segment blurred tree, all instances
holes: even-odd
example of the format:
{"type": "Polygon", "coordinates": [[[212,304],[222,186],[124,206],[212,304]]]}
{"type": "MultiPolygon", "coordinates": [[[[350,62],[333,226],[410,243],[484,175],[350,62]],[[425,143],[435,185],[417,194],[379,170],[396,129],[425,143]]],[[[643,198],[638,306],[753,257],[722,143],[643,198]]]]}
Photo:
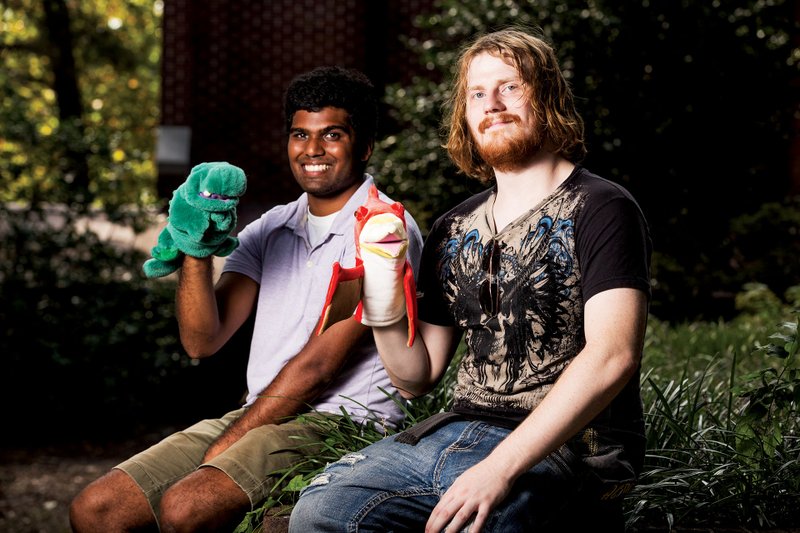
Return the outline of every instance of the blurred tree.
{"type": "Polygon", "coordinates": [[[150,0],[0,0],[0,177],[0,201],[20,201],[34,207],[44,201],[68,203],[82,209],[92,205],[104,208],[111,218],[121,217],[125,212],[121,207],[146,205],[155,202],[154,134],[159,112],[160,19],[163,2],[150,0]]]}
{"type": "Polygon", "coordinates": [[[792,81],[798,77],[800,51],[792,41],[798,27],[794,3],[787,0],[714,0],[710,2],[663,0],[440,0],[436,12],[418,17],[417,24],[428,32],[428,40],[407,40],[430,76],[416,78],[411,86],[392,86],[387,91],[394,131],[381,142],[370,167],[389,192],[402,199],[424,227],[466,194],[481,189],[478,183],[456,173],[442,150],[439,124],[459,46],[477,34],[512,25],[539,29],[554,44],[586,122],[586,137],[589,153],[584,165],[599,174],[623,184],[639,199],[651,225],[657,252],[654,309],[667,317],[711,315],[733,309],[732,295],[741,287],[723,286],[732,277],[718,275],[729,266],[728,248],[720,247],[729,234],[729,221],[736,216],[757,211],[761,203],[781,201],[790,188],[789,147],[798,96],[792,81]],[[718,294],[731,296],[717,306],[718,294]]]}
{"type": "MultiPolygon", "coordinates": [[[[75,138],[82,139],[85,133],[82,121],[83,107],[80,96],[73,52],[73,40],[70,25],[70,15],[64,0],[43,0],[46,50],[51,60],[53,80],[53,88],[56,98],[59,122],[65,130],[73,128],[75,138]]],[[[75,190],[73,198],[78,205],[85,205],[89,197],[89,173],[86,149],[69,142],[64,151],[64,169],[67,182],[71,182],[75,190]]]]}

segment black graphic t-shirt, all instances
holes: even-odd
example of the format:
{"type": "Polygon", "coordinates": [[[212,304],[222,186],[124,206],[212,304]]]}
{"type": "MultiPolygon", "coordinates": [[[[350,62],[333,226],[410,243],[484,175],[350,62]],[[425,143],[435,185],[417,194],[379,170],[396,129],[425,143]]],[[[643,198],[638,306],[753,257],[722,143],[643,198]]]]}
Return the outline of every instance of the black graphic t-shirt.
{"type": "MultiPolygon", "coordinates": [[[[497,189],[490,189],[470,198],[436,221],[424,246],[419,287],[419,317],[426,322],[464,329],[467,351],[460,364],[454,396],[454,412],[514,423],[521,421],[542,400],[565,367],[584,348],[584,303],[594,295],[609,288],[637,288],[649,294],[650,238],[645,220],[633,197],[622,187],[577,166],[567,180],[548,198],[495,234],[491,210],[497,189]]],[[[642,420],[637,377],[600,418],[607,429],[632,430],[642,420]]]]}

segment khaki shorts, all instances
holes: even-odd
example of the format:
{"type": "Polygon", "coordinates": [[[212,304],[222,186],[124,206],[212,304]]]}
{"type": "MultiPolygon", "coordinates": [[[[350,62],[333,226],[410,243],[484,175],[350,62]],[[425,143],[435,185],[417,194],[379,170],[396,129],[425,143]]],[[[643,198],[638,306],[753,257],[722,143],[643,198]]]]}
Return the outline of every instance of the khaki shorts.
{"type": "Polygon", "coordinates": [[[207,463],[200,464],[207,449],[223,432],[227,426],[237,419],[245,412],[245,407],[231,412],[219,419],[203,420],[184,430],[173,434],[115,467],[129,475],[141,487],[157,517],[161,496],[171,485],[201,467],[215,467],[227,474],[247,495],[253,508],[267,497],[281,478],[281,471],[301,461],[304,457],[318,453],[320,437],[313,424],[291,421],[283,424],[261,426],[250,431],[227,450],[207,463]]]}

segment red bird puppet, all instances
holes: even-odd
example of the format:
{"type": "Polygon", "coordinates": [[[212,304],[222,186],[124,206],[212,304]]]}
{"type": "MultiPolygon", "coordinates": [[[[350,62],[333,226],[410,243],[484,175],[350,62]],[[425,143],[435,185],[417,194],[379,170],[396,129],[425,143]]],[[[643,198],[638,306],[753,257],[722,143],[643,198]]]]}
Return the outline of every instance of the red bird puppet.
{"type": "Polygon", "coordinates": [[[333,271],[317,331],[317,336],[337,322],[355,315],[356,320],[371,326],[383,326],[397,322],[404,314],[408,316],[408,347],[413,344],[415,335],[416,291],[413,270],[405,256],[408,245],[408,239],[403,205],[398,202],[390,204],[380,199],[377,188],[373,185],[369,190],[366,202],[355,211],[356,222],[355,227],[356,257],[354,268],[344,268],[337,262],[333,264],[333,271]],[[365,267],[369,274],[365,277],[365,267]]]}

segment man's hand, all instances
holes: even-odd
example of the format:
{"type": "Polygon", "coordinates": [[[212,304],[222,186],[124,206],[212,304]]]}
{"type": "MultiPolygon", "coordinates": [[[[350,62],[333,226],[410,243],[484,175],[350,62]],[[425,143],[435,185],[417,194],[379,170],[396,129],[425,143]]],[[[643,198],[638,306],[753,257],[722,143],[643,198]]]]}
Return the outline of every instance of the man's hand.
{"type": "Polygon", "coordinates": [[[426,533],[438,533],[445,529],[455,532],[459,531],[472,521],[469,529],[470,533],[478,533],[484,525],[489,514],[509,493],[513,481],[506,478],[501,470],[487,460],[483,460],[461,474],[441,498],[431,514],[425,528],[426,533]]]}

